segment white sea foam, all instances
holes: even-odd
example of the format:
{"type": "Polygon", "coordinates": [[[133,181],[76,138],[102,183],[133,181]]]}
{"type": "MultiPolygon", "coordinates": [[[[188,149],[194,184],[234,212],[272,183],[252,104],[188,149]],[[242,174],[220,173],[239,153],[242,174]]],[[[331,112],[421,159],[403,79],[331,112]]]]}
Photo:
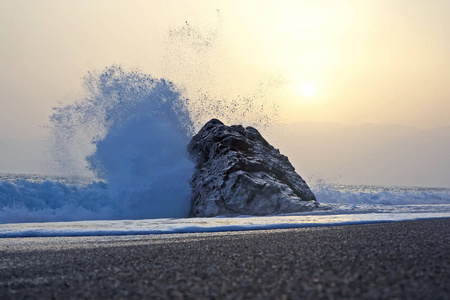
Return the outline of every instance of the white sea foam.
{"type": "Polygon", "coordinates": [[[10,224],[0,225],[0,238],[17,237],[41,237],[64,236],[96,236],[129,235],[163,234],[178,233],[207,232],[257,230],[312,227],[342,225],[349,225],[424,219],[437,218],[450,218],[450,206],[436,208],[434,212],[396,213],[366,213],[306,215],[298,214],[279,216],[253,217],[213,218],[167,219],[130,220],[110,221],[88,221],[70,222],[10,224]]]}

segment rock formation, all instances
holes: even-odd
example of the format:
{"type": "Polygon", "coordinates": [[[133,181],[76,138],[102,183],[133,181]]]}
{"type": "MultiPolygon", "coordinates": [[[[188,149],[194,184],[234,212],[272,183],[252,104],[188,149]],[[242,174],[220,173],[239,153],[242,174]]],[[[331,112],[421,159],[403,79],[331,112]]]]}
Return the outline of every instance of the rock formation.
{"type": "Polygon", "coordinates": [[[193,137],[188,146],[188,151],[196,164],[195,171],[191,180],[192,193],[191,198],[191,217],[211,217],[221,215],[265,215],[306,211],[311,210],[318,206],[315,196],[302,178],[298,175],[286,156],[282,154],[268,143],[255,128],[238,125],[227,126],[217,119],[212,119],[193,137]]]}

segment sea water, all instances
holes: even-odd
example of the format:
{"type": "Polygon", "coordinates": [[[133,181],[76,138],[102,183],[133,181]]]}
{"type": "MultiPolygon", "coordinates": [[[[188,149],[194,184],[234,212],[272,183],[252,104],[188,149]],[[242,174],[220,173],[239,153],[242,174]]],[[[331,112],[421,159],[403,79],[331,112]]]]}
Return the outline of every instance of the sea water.
{"type": "Polygon", "coordinates": [[[107,184],[99,182],[92,183],[89,178],[75,177],[59,177],[39,175],[11,174],[0,174],[0,197],[3,207],[0,208],[0,237],[101,236],[182,233],[275,229],[360,224],[450,217],[450,189],[438,188],[360,186],[317,183],[311,186],[320,203],[320,208],[312,212],[265,216],[250,216],[203,218],[139,218],[139,214],[133,219],[122,219],[120,212],[114,211],[114,205],[108,203],[107,184]],[[9,199],[9,204],[5,205],[4,199],[9,199]]]}
{"type": "MultiPolygon", "coordinates": [[[[48,173],[60,175],[0,174],[0,237],[114,235],[131,235],[144,234],[244,230],[322,226],[450,217],[450,189],[441,188],[359,186],[327,184],[319,180],[310,184],[320,204],[319,208],[313,212],[257,217],[252,216],[204,218],[188,218],[190,206],[190,191],[189,182],[194,166],[186,152],[187,143],[204,120],[229,116],[226,103],[219,107],[210,104],[187,99],[176,85],[165,79],[157,79],[137,71],[125,71],[120,67],[112,66],[99,73],[89,73],[84,82],[86,92],[84,97],[68,105],[56,107],[50,117],[51,121],[49,143],[51,158],[48,173]]],[[[252,111],[256,105],[246,99],[236,111],[245,111],[255,117],[256,123],[248,124],[258,128],[268,124],[258,124],[258,120],[268,120],[267,111],[259,109],[252,111]]],[[[232,101],[233,107],[240,103],[232,101]]]]}

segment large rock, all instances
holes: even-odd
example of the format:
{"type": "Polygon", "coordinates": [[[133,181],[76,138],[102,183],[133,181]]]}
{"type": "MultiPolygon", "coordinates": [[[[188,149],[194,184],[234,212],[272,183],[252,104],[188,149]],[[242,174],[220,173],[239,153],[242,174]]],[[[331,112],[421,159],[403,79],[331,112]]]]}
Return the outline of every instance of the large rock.
{"type": "Polygon", "coordinates": [[[188,146],[188,150],[197,167],[191,180],[192,193],[191,198],[191,217],[209,217],[221,215],[263,215],[307,211],[318,206],[315,196],[302,178],[298,175],[286,156],[283,155],[266,141],[255,128],[238,125],[227,126],[217,119],[212,119],[194,136],[188,146]]]}

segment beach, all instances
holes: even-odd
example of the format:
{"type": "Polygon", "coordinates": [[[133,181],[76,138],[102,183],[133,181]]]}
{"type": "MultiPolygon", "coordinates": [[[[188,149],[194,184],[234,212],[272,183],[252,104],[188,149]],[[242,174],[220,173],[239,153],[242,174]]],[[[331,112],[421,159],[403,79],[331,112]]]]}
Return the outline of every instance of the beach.
{"type": "Polygon", "coordinates": [[[342,226],[316,227],[291,229],[204,233],[98,237],[5,238],[0,240],[0,299],[180,299],[413,299],[450,299],[450,218],[414,221],[342,226]]]}

